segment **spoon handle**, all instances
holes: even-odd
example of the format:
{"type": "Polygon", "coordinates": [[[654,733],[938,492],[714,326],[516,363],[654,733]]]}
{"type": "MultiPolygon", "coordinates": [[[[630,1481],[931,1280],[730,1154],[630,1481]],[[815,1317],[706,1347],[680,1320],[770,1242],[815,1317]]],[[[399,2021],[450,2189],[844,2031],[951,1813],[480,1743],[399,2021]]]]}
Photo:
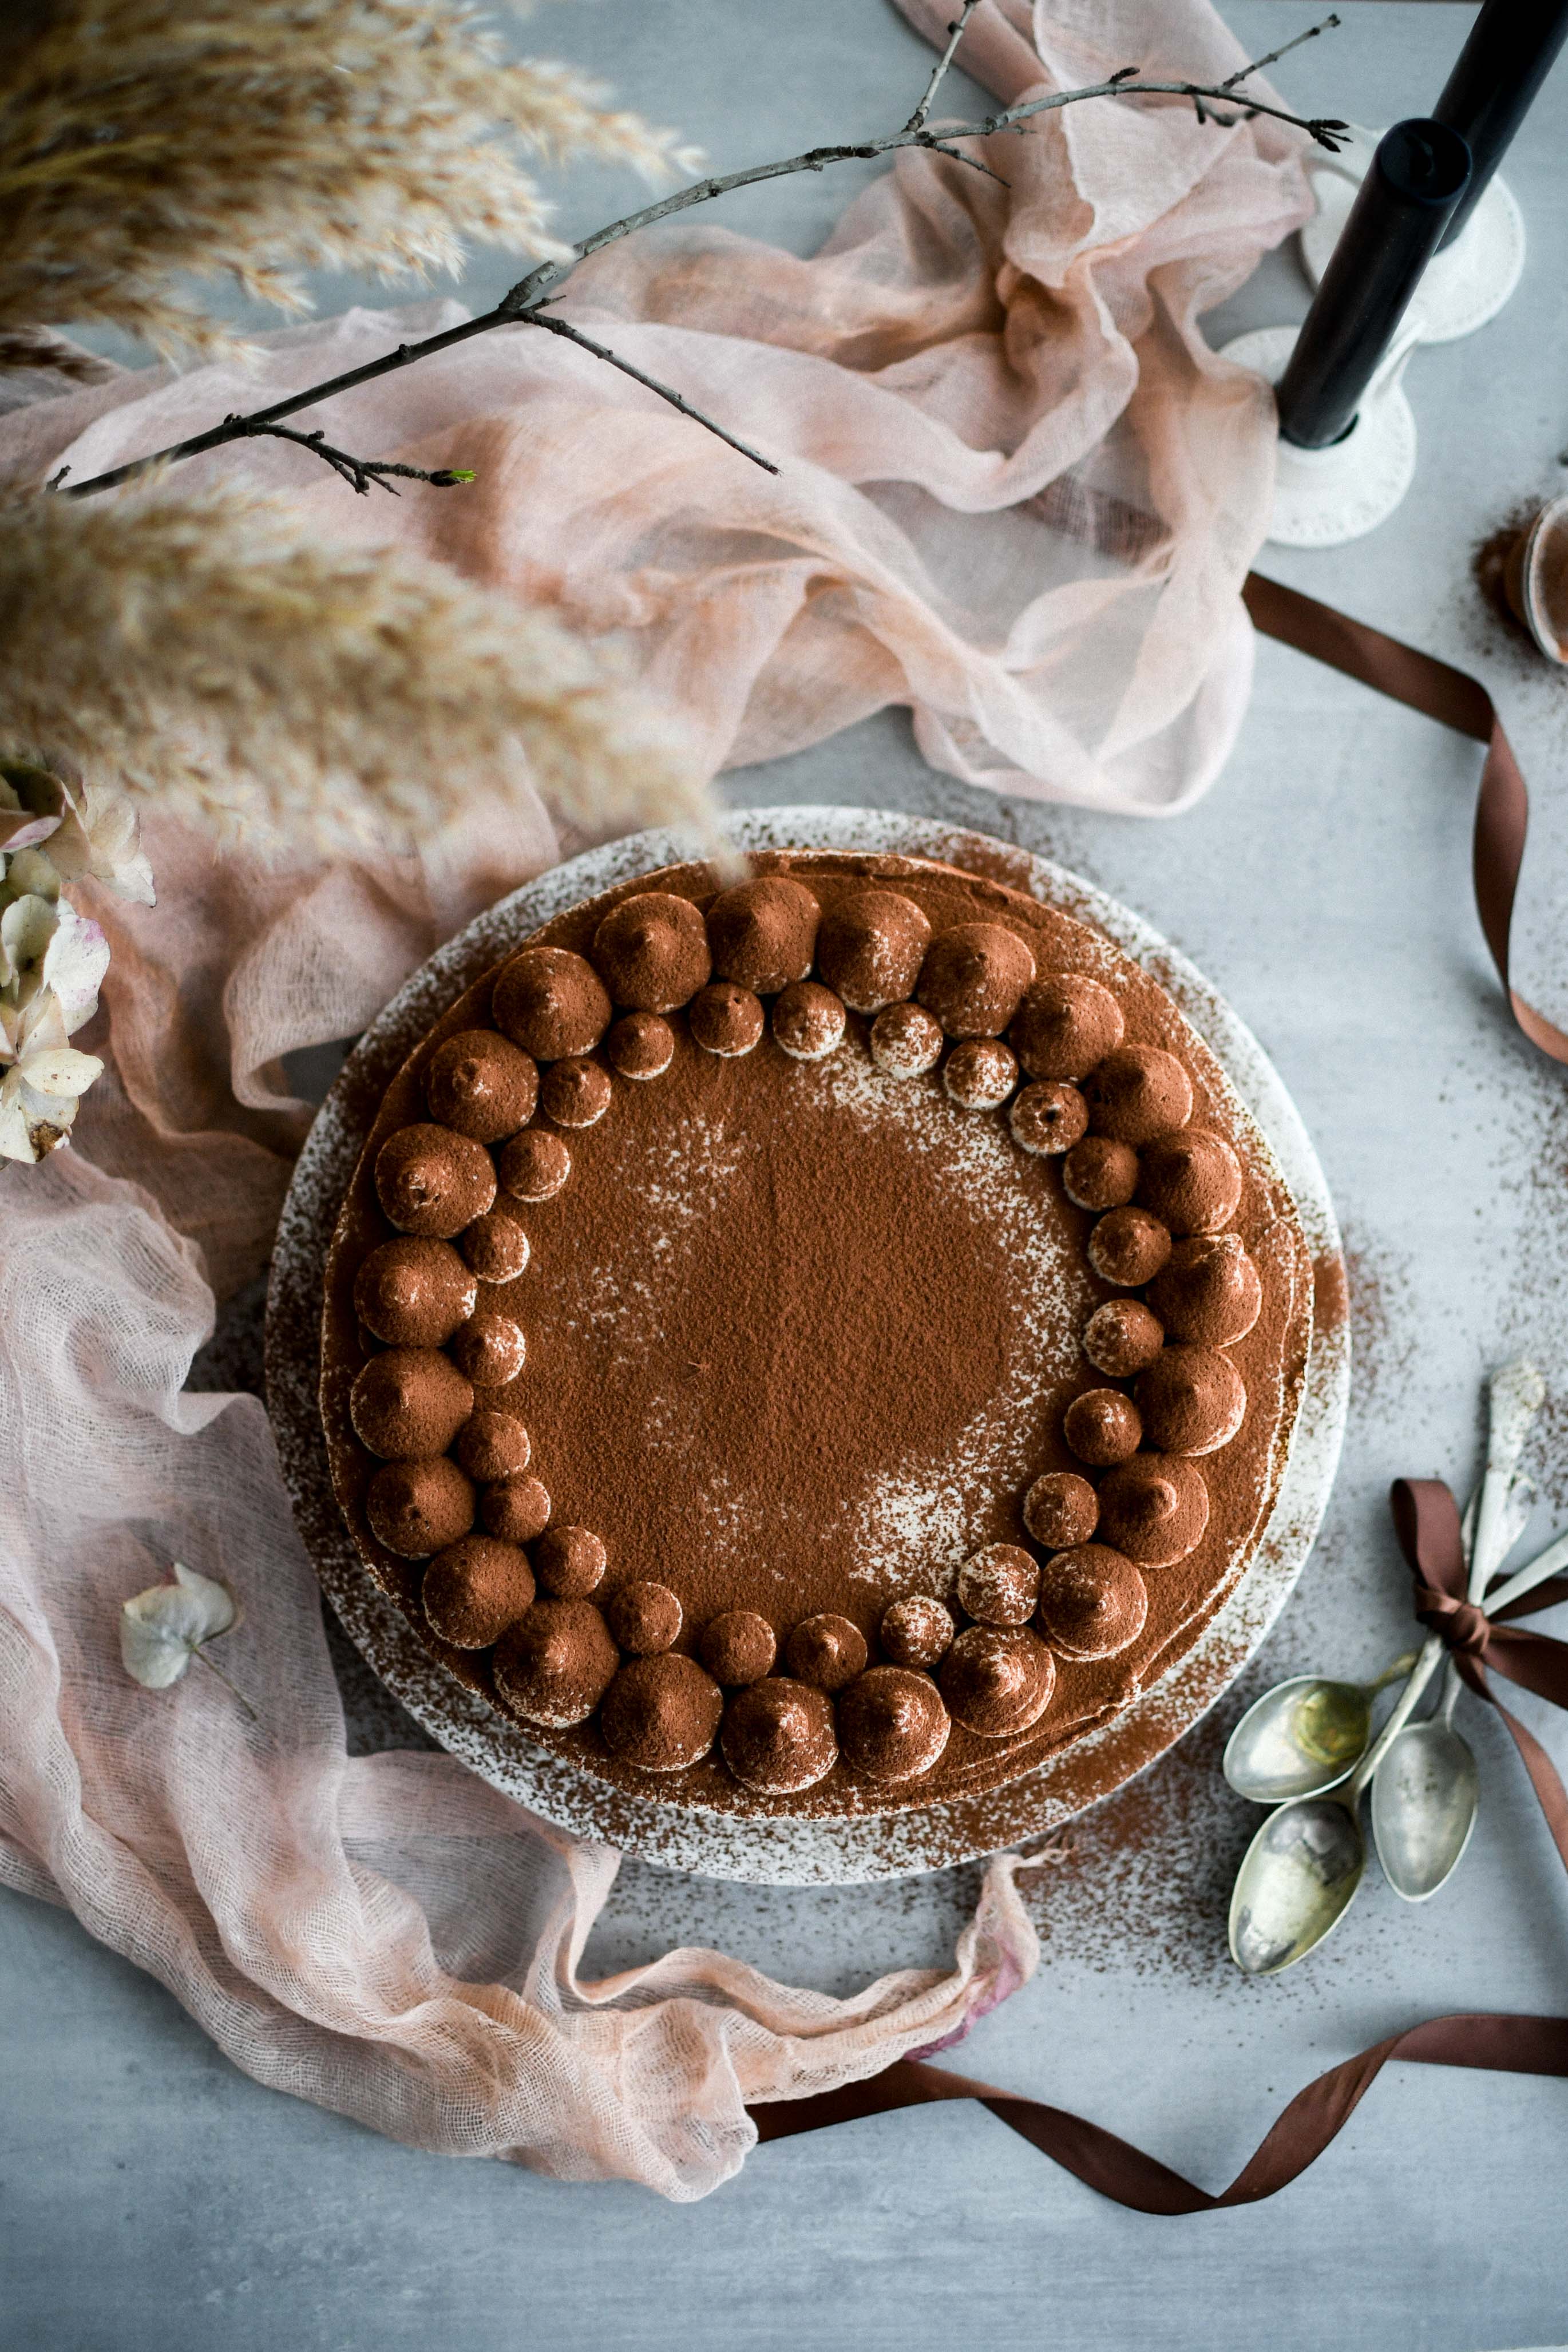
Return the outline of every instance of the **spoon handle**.
{"type": "Polygon", "coordinates": [[[1443,1655],[1444,1645],[1438,1634],[1427,1635],[1406,1683],[1380,1734],[1368,1748],[1345,1788],[1344,1801],[1353,1814],[1361,1798],[1395,1737],[1410,1717],[1443,1655]]]}
{"type": "Polygon", "coordinates": [[[1447,1662],[1436,1716],[1446,1727],[1451,1727],[1462,1682],[1451,1654],[1447,1662]]]}
{"type": "MultiPolygon", "coordinates": [[[[1511,1547],[1506,1529],[1515,1486],[1517,1461],[1533,1412],[1509,1376],[1527,1368],[1510,1366],[1494,1374],[1490,1382],[1488,1454],[1482,1484],[1472,1495],[1461,1528],[1468,1570],[1467,1597],[1473,1605],[1482,1600],[1495,1563],[1500,1563],[1511,1547]]],[[[1447,1660],[1435,1718],[1451,1726],[1460,1687],[1458,1670],[1451,1656],[1447,1660]]]]}
{"type": "MultiPolygon", "coordinates": [[[[1492,1572],[1510,1552],[1528,1524],[1536,1499],[1533,1481],[1517,1470],[1510,1482],[1495,1532],[1495,1559],[1490,1561],[1477,1538],[1479,1512],[1483,1489],[1474,1491],[1463,1520],[1462,1536],[1468,1568],[1468,1594],[1473,1602],[1482,1599],[1492,1572]]],[[[1451,1656],[1447,1664],[1436,1716],[1450,1727],[1462,1685],[1458,1669],[1451,1656]]]]}
{"type": "Polygon", "coordinates": [[[1502,1535],[1509,1491],[1531,1425],[1544,1398],[1544,1383],[1537,1368],[1522,1359],[1501,1367],[1490,1379],[1487,1465],[1476,1519],[1468,1596],[1472,1602],[1479,1601],[1494,1569],[1505,1554],[1499,1538],[1502,1535]]]}
{"type": "Polygon", "coordinates": [[[1568,1566],[1568,1533],[1557,1538],[1542,1554],[1527,1564],[1489,1597],[1489,1612],[1492,1615],[1568,1566]]]}

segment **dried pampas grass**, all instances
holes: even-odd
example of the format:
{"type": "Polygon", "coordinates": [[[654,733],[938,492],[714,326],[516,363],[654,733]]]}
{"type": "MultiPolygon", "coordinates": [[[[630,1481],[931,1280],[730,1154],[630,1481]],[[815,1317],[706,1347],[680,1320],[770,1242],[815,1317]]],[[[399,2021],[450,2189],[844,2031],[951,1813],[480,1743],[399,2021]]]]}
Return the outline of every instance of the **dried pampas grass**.
{"type": "Polygon", "coordinates": [[[650,179],[699,160],[634,114],[607,109],[602,90],[563,65],[505,61],[489,19],[458,0],[11,0],[0,21],[0,366],[38,363],[21,355],[39,324],[114,326],[165,354],[229,348],[234,335],[187,299],[180,281],[226,271],[251,296],[295,311],[310,308],[294,271],[314,267],[389,276],[457,268],[475,241],[544,258],[564,252],[548,231],[549,206],[520,156],[557,163],[585,156],[625,163],[650,179]]]}
{"type": "Polygon", "coordinates": [[[378,843],[421,844],[479,797],[504,798],[529,781],[565,816],[598,835],[652,822],[690,820],[712,839],[711,809],[677,733],[616,678],[613,666],[545,613],[521,608],[431,562],[383,549],[349,549],[312,540],[284,504],[237,485],[181,493],[162,483],[81,505],[15,487],[0,495],[0,735],[8,746],[77,761],[89,783],[119,784],[214,834],[333,852],[378,843]]]}

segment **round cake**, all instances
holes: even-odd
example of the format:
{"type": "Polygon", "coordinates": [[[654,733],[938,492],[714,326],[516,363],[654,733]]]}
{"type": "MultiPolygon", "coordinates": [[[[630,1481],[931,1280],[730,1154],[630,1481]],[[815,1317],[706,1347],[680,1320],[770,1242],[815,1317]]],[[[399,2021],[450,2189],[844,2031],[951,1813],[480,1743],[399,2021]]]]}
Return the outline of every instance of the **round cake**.
{"type": "Polygon", "coordinates": [[[1282,1478],[1311,1334],[1311,1265],[1289,1192],[1211,1055],[1156,980],[1091,927],[1003,884],[921,858],[778,851],[730,885],[696,864],[647,875],[554,919],[451,1005],[405,1063],[377,1108],[327,1256],[321,1401],[335,1496],[360,1557],[443,1668],[580,1770],[647,1801],[744,1816],[888,1814],[984,1792],[1032,1773],[1142,1698],[1192,1648],[1249,1565],[1282,1478]]]}

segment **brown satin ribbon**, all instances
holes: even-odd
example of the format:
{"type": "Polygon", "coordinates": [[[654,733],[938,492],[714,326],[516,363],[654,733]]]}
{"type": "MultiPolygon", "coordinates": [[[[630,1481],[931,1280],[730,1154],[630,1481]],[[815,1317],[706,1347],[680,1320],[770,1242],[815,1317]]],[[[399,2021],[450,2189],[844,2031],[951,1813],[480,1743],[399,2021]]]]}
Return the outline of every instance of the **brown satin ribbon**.
{"type": "Polygon", "coordinates": [[[761,2105],[749,2110],[762,2140],[782,2138],[864,2116],[954,2099],[975,2100],[1046,2155],[1102,2196],[1133,2210],[1165,2215],[1207,2212],[1258,2201],[1286,2187],[1311,2164],[1339,2133],[1384,2064],[1393,2060],[1568,2078],[1568,2018],[1479,2013],[1433,2019],[1396,2034],[1326,2072],[1295,2096],[1233,2183],[1218,2196],[1205,2190],[1131,2144],[1078,2116],[912,2059],[900,2060],[876,2077],[805,2099],[761,2105]]]}
{"type": "Polygon", "coordinates": [[[1552,1579],[1493,1618],[1466,1599],[1467,1572],[1461,1543],[1459,1514],[1449,1488],[1440,1480],[1399,1480],[1391,1490],[1391,1502],[1398,1538],[1415,1580],[1415,1615],[1444,1640],[1467,1686],[1494,1708],[1512,1739],[1530,1777],[1564,1866],[1568,1870],[1568,1794],[1546,1750],[1499,1700],[1487,1681],[1489,1667],[1542,1698],[1568,1710],[1568,1644],[1509,1622],[1568,1599],[1568,1580],[1552,1579]]]}
{"type": "MultiPolygon", "coordinates": [[[[876,2077],[801,2100],[763,2104],[750,2110],[761,2140],[782,2138],[864,2116],[957,2099],[976,2101],[1053,2160],[1111,2201],[1150,2214],[1191,2214],[1245,2205],[1277,2193],[1307,2168],[1336,2137],[1384,2066],[1392,2060],[1568,2078],[1568,2018],[1476,2012],[1426,2020],[1321,2074],[1290,2102],[1233,2183],[1215,2196],[1117,2136],[1068,2112],[913,2059],[900,2060],[876,2077]]],[[[1513,990],[1510,975],[1510,929],[1528,829],[1528,797],[1521,770],[1488,692],[1468,675],[1293,590],[1252,572],[1242,592],[1254,625],[1263,632],[1488,746],[1473,827],[1473,883],[1482,929],[1518,1027],[1554,1061],[1568,1062],[1568,1037],[1513,990]]],[[[1546,1582],[1493,1620],[1468,1602],[1458,1515],[1448,1488],[1439,1481],[1398,1481],[1392,1496],[1397,1531],[1416,1580],[1416,1615],[1443,1636],[1467,1685],[1498,1711],[1527,1769],[1566,1869],[1568,1865],[1568,1794],[1544,1749],[1494,1696],[1486,1679],[1489,1668],[1568,1708],[1568,1645],[1507,1622],[1568,1598],[1568,1579],[1546,1582]]]]}
{"type": "Polygon", "coordinates": [[[1257,629],[1487,746],[1475,814],[1472,852],[1473,885],[1479,920],[1516,1024],[1534,1045],[1557,1062],[1568,1062],[1568,1037],[1512,988],[1509,965],[1511,919],[1528,831],[1530,800],[1518,762],[1488,691],[1472,677],[1305,595],[1253,572],[1243,585],[1243,599],[1257,629]]]}

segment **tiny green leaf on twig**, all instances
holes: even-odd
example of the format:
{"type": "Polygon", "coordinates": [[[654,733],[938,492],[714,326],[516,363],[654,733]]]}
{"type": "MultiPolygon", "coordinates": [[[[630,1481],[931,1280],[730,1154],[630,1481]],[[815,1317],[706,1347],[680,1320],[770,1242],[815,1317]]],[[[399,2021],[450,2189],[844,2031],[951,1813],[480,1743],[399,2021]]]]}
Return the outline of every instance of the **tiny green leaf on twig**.
{"type": "Polygon", "coordinates": [[[437,487],[458,487],[477,479],[475,471],[459,469],[426,470],[398,461],[362,459],[326,442],[322,429],[306,434],[277,424],[230,414],[225,424],[235,428],[237,437],[274,437],[300,446],[321,459],[359,495],[367,495],[374,486],[397,496],[392,478],[417,480],[437,487]]]}
{"type": "Polygon", "coordinates": [[[121,1614],[121,1651],[125,1671],[146,1689],[165,1690],[183,1677],[193,1658],[198,1659],[222,1680],[255,1721],[257,1710],[205,1652],[205,1643],[234,1629],[240,1615],[227,1587],[177,1562],[173,1564],[173,1582],[156,1584],[123,1603],[121,1614]]]}

